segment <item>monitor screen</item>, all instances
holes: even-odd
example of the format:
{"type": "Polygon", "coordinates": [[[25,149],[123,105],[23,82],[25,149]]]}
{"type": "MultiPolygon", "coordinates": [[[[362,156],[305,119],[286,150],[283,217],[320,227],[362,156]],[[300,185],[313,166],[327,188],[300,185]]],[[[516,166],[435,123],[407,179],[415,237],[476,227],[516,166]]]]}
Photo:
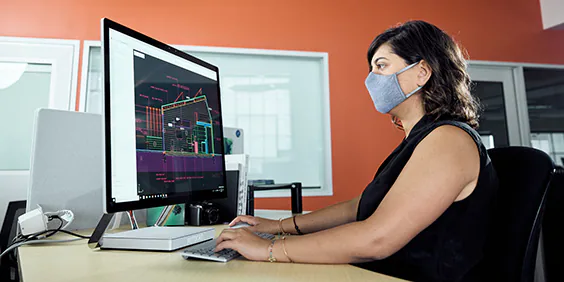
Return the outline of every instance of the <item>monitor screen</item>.
{"type": "Polygon", "coordinates": [[[113,212],[225,197],[225,168],[218,68],[173,48],[109,20],[102,19],[104,74],[104,97],[106,172],[106,212],[113,212]]]}

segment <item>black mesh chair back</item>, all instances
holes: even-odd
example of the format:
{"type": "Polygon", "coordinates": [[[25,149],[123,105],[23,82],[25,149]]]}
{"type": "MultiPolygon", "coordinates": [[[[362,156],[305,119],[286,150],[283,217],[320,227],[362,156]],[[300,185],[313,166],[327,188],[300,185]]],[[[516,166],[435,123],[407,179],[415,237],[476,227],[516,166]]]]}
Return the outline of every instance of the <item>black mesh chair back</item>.
{"type": "Polygon", "coordinates": [[[485,255],[482,267],[483,281],[534,281],[535,264],[547,189],[555,170],[553,161],[547,154],[537,149],[526,147],[507,147],[487,150],[499,179],[499,188],[491,227],[486,246],[485,255]]]}
{"type": "Polygon", "coordinates": [[[546,281],[551,282],[564,281],[564,269],[562,266],[562,256],[564,253],[564,168],[558,167],[553,177],[547,192],[546,206],[542,229],[543,246],[545,271],[546,281]]]}

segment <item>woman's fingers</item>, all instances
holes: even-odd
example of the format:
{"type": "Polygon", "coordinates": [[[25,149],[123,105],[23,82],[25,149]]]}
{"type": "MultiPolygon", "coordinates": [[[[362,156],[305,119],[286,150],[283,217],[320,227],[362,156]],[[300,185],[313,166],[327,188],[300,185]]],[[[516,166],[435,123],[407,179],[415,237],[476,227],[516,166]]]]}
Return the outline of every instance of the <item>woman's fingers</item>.
{"type": "Polygon", "coordinates": [[[229,241],[224,241],[220,243],[217,244],[215,250],[214,248],[214,252],[218,252],[224,249],[231,249],[236,250],[235,247],[235,242],[231,240],[227,240],[229,241]]]}
{"type": "Polygon", "coordinates": [[[236,223],[241,222],[241,216],[239,216],[237,217],[229,223],[229,225],[230,227],[236,224],[236,223]]]}
{"type": "Polygon", "coordinates": [[[229,225],[231,227],[240,222],[243,222],[251,225],[255,225],[259,223],[258,222],[253,216],[243,215],[235,218],[229,225]]]}
{"type": "Polygon", "coordinates": [[[222,232],[218,237],[216,240],[216,245],[219,245],[221,242],[235,239],[238,235],[237,234],[237,230],[230,229],[226,229],[222,231],[222,232]]]}

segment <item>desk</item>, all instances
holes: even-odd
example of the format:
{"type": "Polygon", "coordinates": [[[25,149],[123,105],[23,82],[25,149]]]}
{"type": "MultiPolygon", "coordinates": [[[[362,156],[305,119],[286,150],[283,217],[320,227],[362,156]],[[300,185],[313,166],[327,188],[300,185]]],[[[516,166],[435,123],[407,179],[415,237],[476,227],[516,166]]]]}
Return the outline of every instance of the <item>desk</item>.
{"type": "MultiPolygon", "coordinates": [[[[180,251],[172,252],[154,252],[107,250],[92,250],[86,245],[86,239],[74,242],[58,244],[22,246],[19,250],[19,256],[22,280],[26,282],[45,281],[69,282],[82,281],[99,281],[103,282],[118,281],[132,281],[136,282],[149,281],[204,281],[209,282],[222,281],[269,282],[278,281],[401,281],[401,280],[348,265],[317,265],[259,262],[252,262],[240,257],[227,263],[223,263],[194,260],[186,260],[181,257],[180,251]]],[[[220,233],[226,226],[216,226],[216,234],[220,233]]],[[[284,212],[272,212],[272,217],[277,218],[284,212]]],[[[56,238],[71,238],[67,235],[62,234],[56,238]]]]}

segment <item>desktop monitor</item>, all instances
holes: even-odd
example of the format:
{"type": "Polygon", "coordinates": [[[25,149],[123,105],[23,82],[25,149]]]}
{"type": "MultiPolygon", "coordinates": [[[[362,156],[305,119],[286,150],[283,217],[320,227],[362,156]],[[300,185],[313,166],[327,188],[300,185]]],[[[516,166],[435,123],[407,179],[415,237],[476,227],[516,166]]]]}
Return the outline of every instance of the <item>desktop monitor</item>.
{"type": "Polygon", "coordinates": [[[116,212],[221,198],[227,195],[219,80],[219,72],[217,67],[108,19],[102,19],[102,33],[104,104],[104,114],[105,184],[104,206],[106,214],[116,212]]]}

